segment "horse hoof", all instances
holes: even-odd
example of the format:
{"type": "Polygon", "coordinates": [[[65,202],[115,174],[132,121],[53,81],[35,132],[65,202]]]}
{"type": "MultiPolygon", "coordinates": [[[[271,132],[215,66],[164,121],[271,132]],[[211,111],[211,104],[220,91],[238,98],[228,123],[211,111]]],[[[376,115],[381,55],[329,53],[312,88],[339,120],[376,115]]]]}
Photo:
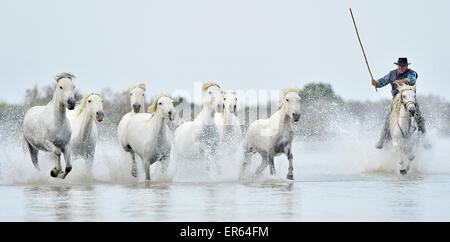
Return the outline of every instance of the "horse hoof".
{"type": "Polygon", "coordinates": [[[400,170],[400,174],[404,176],[405,175],[407,174],[407,170],[400,170]]]}
{"type": "Polygon", "coordinates": [[[52,169],[50,173],[51,177],[52,177],[56,178],[60,172],[55,169],[52,169]]]}
{"type": "Polygon", "coordinates": [[[136,171],[132,171],[131,174],[133,177],[137,178],[137,172],[136,171]]]}
{"type": "Polygon", "coordinates": [[[289,173],[286,178],[290,180],[294,180],[293,175],[289,175],[289,173]]]}

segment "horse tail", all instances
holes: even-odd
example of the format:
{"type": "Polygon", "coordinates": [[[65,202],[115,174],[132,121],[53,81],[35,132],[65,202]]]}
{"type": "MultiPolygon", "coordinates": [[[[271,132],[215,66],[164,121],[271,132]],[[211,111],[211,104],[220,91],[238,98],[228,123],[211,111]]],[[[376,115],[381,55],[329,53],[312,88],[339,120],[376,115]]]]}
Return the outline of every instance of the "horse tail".
{"type": "Polygon", "coordinates": [[[29,149],[29,144],[25,137],[26,136],[22,136],[22,148],[24,153],[28,153],[30,152],[29,149]]]}

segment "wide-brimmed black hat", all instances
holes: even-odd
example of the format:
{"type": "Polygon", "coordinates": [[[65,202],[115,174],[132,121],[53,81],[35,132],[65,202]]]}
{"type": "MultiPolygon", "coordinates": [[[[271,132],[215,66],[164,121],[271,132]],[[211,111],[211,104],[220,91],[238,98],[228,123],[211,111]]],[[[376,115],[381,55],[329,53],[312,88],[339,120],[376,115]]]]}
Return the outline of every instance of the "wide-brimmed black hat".
{"type": "Polygon", "coordinates": [[[408,63],[408,61],[406,57],[400,57],[398,60],[398,62],[394,62],[394,64],[401,66],[404,66],[409,65],[412,63],[408,63]]]}

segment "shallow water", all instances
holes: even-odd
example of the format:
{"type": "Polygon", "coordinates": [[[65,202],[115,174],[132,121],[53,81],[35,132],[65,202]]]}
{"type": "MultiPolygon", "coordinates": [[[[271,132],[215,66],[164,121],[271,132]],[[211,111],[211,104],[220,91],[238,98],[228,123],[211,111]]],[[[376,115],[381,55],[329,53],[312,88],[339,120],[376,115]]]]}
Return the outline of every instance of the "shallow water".
{"type": "MultiPolygon", "coordinates": [[[[64,180],[50,178],[49,172],[52,167],[51,156],[41,155],[41,172],[35,171],[29,158],[21,152],[19,141],[4,144],[0,150],[0,221],[450,221],[450,143],[450,139],[434,138],[432,150],[421,150],[413,164],[412,171],[405,177],[396,174],[395,160],[389,149],[380,151],[373,148],[372,141],[357,136],[344,142],[338,138],[326,141],[308,142],[298,140],[294,142],[294,172],[295,182],[286,181],[287,161],[284,157],[276,157],[277,176],[270,177],[266,172],[260,177],[243,181],[238,179],[238,152],[223,155],[218,161],[220,172],[198,171],[194,161],[171,168],[169,178],[161,176],[158,165],[152,166],[152,182],[143,182],[141,169],[139,180],[130,176],[130,163],[126,154],[122,152],[114,141],[99,143],[95,163],[90,174],[86,165],[81,160],[73,160],[74,168],[71,174],[64,180]]],[[[253,168],[258,164],[258,158],[254,157],[253,168]]]]}

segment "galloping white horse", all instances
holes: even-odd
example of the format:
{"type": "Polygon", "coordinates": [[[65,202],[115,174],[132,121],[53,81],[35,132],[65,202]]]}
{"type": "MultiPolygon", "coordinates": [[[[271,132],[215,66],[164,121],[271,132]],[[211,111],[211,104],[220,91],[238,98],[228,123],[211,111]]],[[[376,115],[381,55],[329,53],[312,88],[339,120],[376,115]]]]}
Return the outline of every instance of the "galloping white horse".
{"type": "Polygon", "coordinates": [[[74,91],[75,86],[71,80],[76,77],[68,73],[63,73],[55,77],[56,83],[53,94],[53,98],[46,106],[37,106],[33,107],[26,112],[23,123],[23,146],[24,152],[29,152],[35,168],[39,170],[38,159],[38,151],[41,150],[48,152],[53,152],[56,156],[56,164],[50,173],[52,177],[58,177],[61,171],[61,154],[64,154],[64,158],[66,162],[65,172],[60,176],[64,179],[72,169],[69,144],[71,136],[71,128],[68,120],[66,117],[66,108],[73,110],[75,106],[74,91]]]}
{"type": "Polygon", "coordinates": [[[172,121],[175,116],[175,111],[172,99],[163,94],[155,95],[152,106],[149,109],[149,113],[136,114],[132,116],[124,130],[125,138],[125,145],[121,146],[131,154],[133,160],[135,160],[135,153],[142,159],[146,180],[150,180],[150,165],[161,160],[164,174],[168,165],[168,160],[170,156],[171,142],[171,137],[169,129],[166,123],[166,119],[172,121]]]}
{"type": "Polygon", "coordinates": [[[291,150],[293,135],[292,122],[297,122],[300,117],[300,103],[299,90],[295,88],[283,89],[282,100],[280,104],[280,109],[269,118],[257,120],[251,123],[248,129],[244,145],[244,161],[242,169],[243,173],[252,155],[257,152],[261,155],[262,161],[257,170],[257,174],[260,174],[269,164],[270,168],[270,174],[275,175],[274,157],[283,154],[285,154],[289,161],[289,167],[287,177],[287,179],[293,180],[293,165],[292,167],[293,156],[291,150]]]}
{"type": "Polygon", "coordinates": [[[223,101],[223,94],[219,85],[214,83],[205,83],[202,88],[203,92],[203,106],[201,111],[194,121],[184,123],[177,128],[174,135],[174,152],[177,156],[188,157],[190,158],[205,154],[210,155],[215,153],[216,147],[220,140],[220,136],[214,120],[215,114],[217,112],[222,112],[224,104],[223,101]]]}
{"type": "Polygon", "coordinates": [[[92,166],[95,152],[96,143],[98,135],[97,125],[96,122],[102,122],[104,117],[103,106],[103,98],[100,94],[94,93],[90,93],[85,95],[80,104],[72,111],[68,111],[67,116],[72,129],[72,134],[70,142],[70,148],[73,155],[80,156],[86,160],[90,166],[92,166]]]}
{"type": "Polygon", "coordinates": [[[416,87],[402,84],[398,88],[399,91],[393,101],[393,107],[390,116],[390,123],[389,127],[392,139],[392,144],[396,152],[399,156],[399,174],[406,175],[410,167],[410,164],[415,157],[412,151],[413,146],[418,141],[417,136],[413,135],[416,128],[414,116],[416,112],[416,87]]]}
{"type": "Polygon", "coordinates": [[[225,104],[223,112],[215,114],[215,122],[219,131],[220,136],[222,141],[226,144],[235,144],[240,141],[242,136],[242,132],[239,120],[236,113],[237,109],[237,96],[235,91],[224,91],[224,104],[225,104]]]}
{"type": "MultiPolygon", "coordinates": [[[[118,135],[119,141],[122,147],[126,147],[126,134],[124,131],[129,121],[135,114],[140,113],[144,113],[145,107],[145,84],[142,83],[137,85],[131,86],[129,88],[130,103],[132,111],[124,115],[120,121],[118,127],[118,135]]],[[[131,172],[133,177],[137,177],[137,170],[136,163],[134,155],[133,155],[131,172]]]]}

